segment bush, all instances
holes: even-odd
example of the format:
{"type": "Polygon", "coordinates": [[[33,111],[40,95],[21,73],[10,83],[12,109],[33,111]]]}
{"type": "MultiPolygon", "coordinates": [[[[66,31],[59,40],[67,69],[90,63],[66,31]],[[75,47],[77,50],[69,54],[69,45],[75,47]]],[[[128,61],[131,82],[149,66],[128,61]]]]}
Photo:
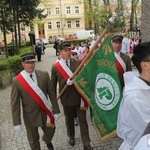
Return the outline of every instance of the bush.
{"type": "Polygon", "coordinates": [[[21,64],[21,59],[19,55],[15,55],[15,56],[10,57],[7,59],[0,62],[0,88],[4,87],[12,82],[12,78],[18,74],[22,69],[23,71],[23,68],[21,64]]]}
{"type": "Polygon", "coordinates": [[[0,47],[0,54],[3,54],[5,50],[4,47],[0,47]]]}
{"type": "Polygon", "coordinates": [[[3,71],[8,69],[8,67],[7,60],[2,60],[4,61],[0,61],[0,71],[3,71]]]}
{"type": "MultiPolygon", "coordinates": [[[[3,60],[0,61],[0,88],[4,87],[12,82],[12,78],[22,71],[23,69],[22,64],[21,66],[21,61],[22,61],[20,57],[20,55],[15,55],[13,56],[9,56],[7,59],[3,60]]],[[[34,47],[30,46],[31,47],[26,47],[21,49],[20,52],[20,54],[27,52],[33,51],[34,47]]]]}
{"type": "Polygon", "coordinates": [[[10,72],[12,75],[13,76],[17,75],[22,69],[23,71],[23,68],[21,64],[21,59],[19,55],[14,55],[16,56],[10,57],[7,59],[8,70],[9,68],[10,72]]]}
{"type": "Polygon", "coordinates": [[[86,39],[75,39],[73,40],[66,40],[64,41],[68,41],[75,45],[76,44],[80,44],[82,42],[86,42],[88,40],[86,39]]]}

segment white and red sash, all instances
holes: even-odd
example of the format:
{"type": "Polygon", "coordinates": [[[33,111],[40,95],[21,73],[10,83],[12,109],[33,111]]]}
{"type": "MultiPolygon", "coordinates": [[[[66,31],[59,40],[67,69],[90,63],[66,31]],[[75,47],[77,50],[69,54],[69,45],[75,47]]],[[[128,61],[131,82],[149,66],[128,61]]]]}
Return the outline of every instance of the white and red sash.
{"type": "Polygon", "coordinates": [[[119,70],[122,75],[126,72],[126,66],[124,62],[120,56],[115,52],[113,53],[115,53],[116,63],[117,66],[119,70]]]}
{"type": "Polygon", "coordinates": [[[40,107],[44,110],[47,115],[47,121],[46,126],[49,127],[53,127],[55,126],[55,122],[54,117],[52,112],[52,108],[51,108],[49,103],[44,93],[43,92],[37,85],[30,77],[25,71],[24,69],[20,74],[18,74],[16,78],[27,92],[40,107]]]}
{"type": "MultiPolygon", "coordinates": [[[[72,72],[61,58],[60,60],[55,63],[55,65],[57,69],[66,81],[70,78],[72,77],[73,73],[72,72]]],[[[80,108],[83,110],[87,110],[88,106],[88,104],[86,100],[81,96],[81,101],[80,108]]]]}

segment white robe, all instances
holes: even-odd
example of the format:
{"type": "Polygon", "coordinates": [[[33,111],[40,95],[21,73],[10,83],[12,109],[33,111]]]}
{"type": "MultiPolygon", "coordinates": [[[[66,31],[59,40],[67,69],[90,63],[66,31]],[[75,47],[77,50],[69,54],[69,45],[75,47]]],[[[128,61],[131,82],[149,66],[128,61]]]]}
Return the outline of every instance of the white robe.
{"type": "Polygon", "coordinates": [[[117,132],[118,136],[122,138],[124,141],[121,146],[120,149],[121,150],[130,150],[135,147],[142,135],[147,126],[150,121],[150,86],[149,86],[142,80],[138,77],[137,73],[133,72],[126,72],[124,75],[125,85],[125,89],[123,98],[119,109],[117,127],[117,132]]]}
{"type": "Polygon", "coordinates": [[[124,37],[122,41],[122,46],[121,51],[125,53],[129,53],[130,49],[130,39],[126,37],[124,37]]]}
{"type": "Polygon", "coordinates": [[[146,134],[148,135],[144,135],[139,141],[134,149],[135,150],[150,150],[150,134],[146,134]]]}

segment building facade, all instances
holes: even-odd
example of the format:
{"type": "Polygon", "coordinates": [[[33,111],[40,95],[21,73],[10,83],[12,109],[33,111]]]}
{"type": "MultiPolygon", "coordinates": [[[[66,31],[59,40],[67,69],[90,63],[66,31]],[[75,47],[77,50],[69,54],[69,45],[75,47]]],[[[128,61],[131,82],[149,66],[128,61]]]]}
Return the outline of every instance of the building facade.
{"type": "Polygon", "coordinates": [[[85,28],[84,17],[84,2],[80,3],[76,0],[53,0],[53,1],[42,3],[37,7],[42,9],[45,8],[44,14],[47,14],[47,17],[43,20],[39,21],[38,20],[34,21],[36,22],[34,27],[35,29],[35,34],[37,38],[45,38],[47,39],[53,37],[58,37],[58,36],[62,37],[66,37],[71,34],[73,34],[77,31],[86,29],[85,28]]]}
{"type": "MultiPolygon", "coordinates": [[[[48,14],[46,18],[41,20],[37,19],[34,20],[34,26],[35,38],[43,38],[48,39],[52,37],[62,37],[64,38],[70,35],[70,34],[74,34],[77,31],[83,30],[85,29],[84,14],[84,5],[83,0],[47,0],[46,2],[42,2],[38,7],[40,9],[44,9],[44,14],[48,14]]],[[[28,33],[30,32],[30,28],[29,27],[25,27],[22,31],[21,29],[21,34],[24,35],[26,40],[30,40],[29,39],[28,33]]],[[[12,39],[12,33],[11,33],[7,35],[7,42],[9,43],[12,39]]],[[[1,31],[0,34],[0,41],[3,40],[3,35],[1,31]]]]}

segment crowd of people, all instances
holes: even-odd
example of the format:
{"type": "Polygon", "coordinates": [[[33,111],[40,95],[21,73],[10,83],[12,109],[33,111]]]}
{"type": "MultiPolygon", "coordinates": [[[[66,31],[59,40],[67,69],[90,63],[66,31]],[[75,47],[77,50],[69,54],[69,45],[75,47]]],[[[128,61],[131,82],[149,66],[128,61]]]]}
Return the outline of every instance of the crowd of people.
{"type": "Polygon", "coordinates": [[[122,47],[121,51],[125,53],[133,53],[133,51],[134,47],[140,43],[141,41],[141,37],[136,35],[132,38],[128,37],[130,36],[124,35],[122,42],[122,47]]]}
{"type": "MultiPolygon", "coordinates": [[[[60,98],[61,104],[62,104],[65,117],[65,123],[69,140],[69,144],[74,147],[75,143],[75,121],[74,119],[78,117],[82,142],[84,150],[93,150],[90,144],[90,138],[87,120],[86,119],[86,110],[82,110],[80,106],[83,102],[81,96],[74,87],[74,79],[71,78],[73,74],[92,47],[95,43],[97,39],[95,37],[93,40],[89,40],[80,44],[76,44],[74,45],[66,41],[57,42],[57,46],[56,57],[58,54],[58,59],[52,66],[50,78],[48,72],[35,69],[35,58],[37,53],[38,62],[41,59],[35,47],[35,52],[26,53],[21,55],[23,70],[17,76],[13,78],[11,97],[11,105],[14,129],[19,133],[21,130],[21,103],[22,105],[24,122],[26,127],[27,135],[30,146],[32,150],[41,150],[40,146],[38,128],[41,127],[43,131],[43,138],[49,150],[53,150],[54,146],[51,142],[55,132],[55,127],[60,116],[60,110],[56,99],[57,95],[57,90],[58,88],[60,93],[66,84],[68,86],[60,98]],[[49,99],[52,106],[52,109],[49,103],[49,99]]],[[[112,37],[112,44],[114,51],[114,55],[115,55],[118,74],[123,92],[124,88],[124,95],[120,107],[118,116],[117,131],[118,136],[122,138],[124,141],[119,150],[132,150],[137,144],[141,137],[149,133],[149,121],[150,123],[149,111],[150,105],[148,100],[150,87],[150,42],[134,44],[132,60],[133,63],[136,67],[139,73],[132,72],[132,70],[130,57],[124,52],[121,50],[126,46],[122,46],[127,38],[120,35],[116,35],[112,37]]],[[[37,47],[40,47],[40,52],[43,53],[42,44],[37,42],[37,47]]],[[[101,45],[96,45],[95,49],[96,49],[101,45]]],[[[92,118],[92,109],[90,113],[92,118]]]]}

